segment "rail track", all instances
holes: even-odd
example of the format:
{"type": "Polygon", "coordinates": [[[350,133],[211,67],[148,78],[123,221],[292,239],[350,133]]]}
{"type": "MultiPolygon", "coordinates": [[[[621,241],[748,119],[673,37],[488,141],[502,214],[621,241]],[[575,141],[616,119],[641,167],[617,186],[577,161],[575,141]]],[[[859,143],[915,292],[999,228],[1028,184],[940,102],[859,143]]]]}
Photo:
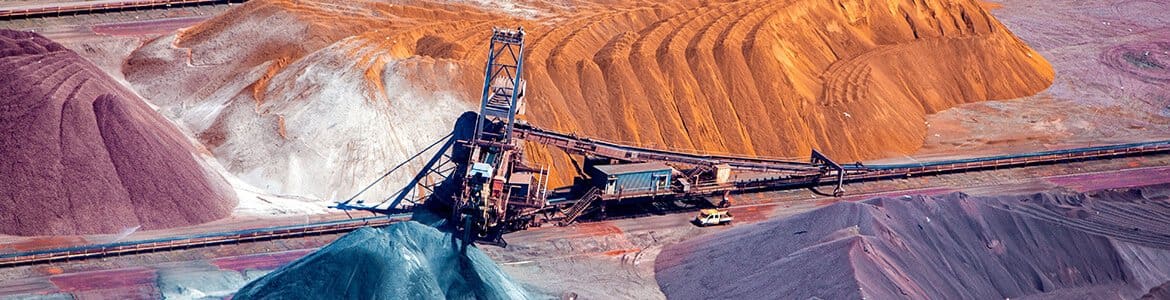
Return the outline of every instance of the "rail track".
{"type": "Polygon", "coordinates": [[[73,2],[60,3],[52,5],[36,5],[18,6],[6,8],[0,8],[0,20],[5,20],[53,16],[70,14],[111,12],[132,9],[154,8],[180,6],[187,6],[208,5],[245,2],[247,0],[101,0],[97,1],[73,2]]]}

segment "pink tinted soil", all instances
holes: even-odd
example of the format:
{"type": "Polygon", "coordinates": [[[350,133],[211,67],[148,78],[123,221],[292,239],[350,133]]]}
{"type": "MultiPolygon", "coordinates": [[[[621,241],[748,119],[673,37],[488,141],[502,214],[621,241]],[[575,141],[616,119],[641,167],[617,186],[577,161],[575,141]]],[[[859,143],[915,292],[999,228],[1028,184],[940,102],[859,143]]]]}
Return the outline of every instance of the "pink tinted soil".
{"type": "Polygon", "coordinates": [[[60,235],[94,233],[115,233],[133,229],[155,229],[197,224],[226,217],[236,205],[235,194],[224,179],[201,165],[192,146],[183,134],[135,95],[88,61],[58,44],[34,33],[0,30],[0,69],[7,70],[0,78],[0,143],[0,175],[0,212],[0,233],[16,235],[60,235]]]}
{"type": "Polygon", "coordinates": [[[156,276],[155,270],[146,268],[132,268],[107,271],[100,271],[62,275],[51,277],[50,281],[62,291],[71,293],[75,296],[81,298],[124,299],[141,299],[156,298],[160,296],[155,287],[156,276]]]}
{"type": "Polygon", "coordinates": [[[269,270],[278,268],[290,262],[300,258],[317,250],[318,249],[314,248],[272,253],[265,253],[253,255],[239,256],[222,258],[211,261],[211,263],[221,269],[238,271],[255,270],[269,270]]]}

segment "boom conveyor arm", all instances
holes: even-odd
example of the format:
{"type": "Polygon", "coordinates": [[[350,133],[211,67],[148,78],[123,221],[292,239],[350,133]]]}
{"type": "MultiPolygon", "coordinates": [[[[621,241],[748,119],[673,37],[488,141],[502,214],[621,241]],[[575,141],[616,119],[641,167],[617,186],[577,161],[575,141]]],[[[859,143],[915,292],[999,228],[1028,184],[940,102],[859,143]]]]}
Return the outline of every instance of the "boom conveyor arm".
{"type": "Polygon", "coordinates": [[[810,163],[815,166],[820,166],[823,174],[827,174],[831,171],[835,171],[837,176],[837,180],[833,195],[835,197],[841,197],[844,193],[843,187],[845,172],[845,168],[830,159],[815,149],[813,149],[811,154],[810,163]]]}

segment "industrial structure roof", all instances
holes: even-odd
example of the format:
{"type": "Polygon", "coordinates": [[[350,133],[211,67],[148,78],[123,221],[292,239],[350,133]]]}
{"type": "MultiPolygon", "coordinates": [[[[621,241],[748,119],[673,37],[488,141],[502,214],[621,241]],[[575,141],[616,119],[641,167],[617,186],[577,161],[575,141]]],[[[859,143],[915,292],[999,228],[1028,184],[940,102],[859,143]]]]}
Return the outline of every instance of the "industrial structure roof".
{"type": "Polygon", "coordinates": [[[668,170],[673,170],[673,168],[661,162],[646,162],[644,163],[623,164],[609,165],[597,165],[593,167],[599,171],[607,175],[611,175],[646,172],[668,170]]]}

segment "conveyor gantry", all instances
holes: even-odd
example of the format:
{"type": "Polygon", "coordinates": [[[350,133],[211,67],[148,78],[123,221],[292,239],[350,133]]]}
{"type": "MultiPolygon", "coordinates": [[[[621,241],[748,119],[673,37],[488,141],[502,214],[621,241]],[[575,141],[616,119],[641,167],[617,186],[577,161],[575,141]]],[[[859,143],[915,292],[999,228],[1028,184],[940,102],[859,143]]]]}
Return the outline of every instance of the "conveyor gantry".
{"type": "Polygon", "coordinates": [[[517,114],[522,113],[525,85],[522,75],[525,31],[521,28],[514,29],[493,29],[485,68],[480,110],[474,133],[470,141],[462,141],[469,153],[462,181],[462,193],[456,197],[454,217],[459,220],[467,241],[473,231],[481,239],[486,238],[494,242],[503,242],[497,237],[502,229],[518,219],[510,216],[512,212],[520,212],[527,207],[542,207],[544,193],[541,188],[547,173],[524,164],[523,149],[513,137],[517,114]]]}

